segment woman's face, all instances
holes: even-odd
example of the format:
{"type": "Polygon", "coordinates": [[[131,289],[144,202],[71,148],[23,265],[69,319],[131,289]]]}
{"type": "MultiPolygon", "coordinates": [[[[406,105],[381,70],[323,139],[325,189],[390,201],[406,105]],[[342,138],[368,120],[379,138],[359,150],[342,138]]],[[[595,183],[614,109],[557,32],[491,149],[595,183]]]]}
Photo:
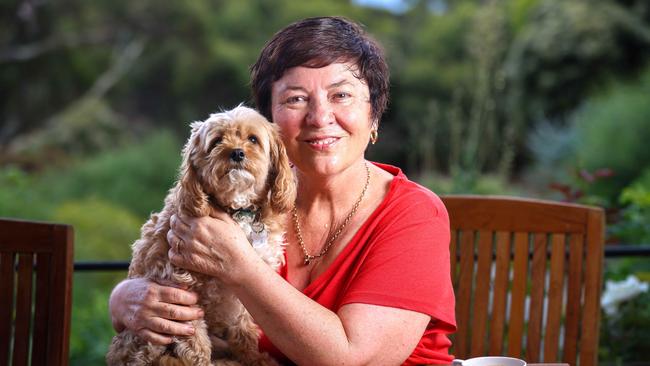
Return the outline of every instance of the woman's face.
{"type": "Polygon", "coordinates": [[[287,70],[283,76],[273,84],[271,105],[273,121],[280,127],[289,158],[302,173],[323,175],[337,174],[364,159],[364,152],[368,143],[372,125],[368,86],[355,76],[353,63],[334,63],[321,68],[295,67],[287,70]]]}

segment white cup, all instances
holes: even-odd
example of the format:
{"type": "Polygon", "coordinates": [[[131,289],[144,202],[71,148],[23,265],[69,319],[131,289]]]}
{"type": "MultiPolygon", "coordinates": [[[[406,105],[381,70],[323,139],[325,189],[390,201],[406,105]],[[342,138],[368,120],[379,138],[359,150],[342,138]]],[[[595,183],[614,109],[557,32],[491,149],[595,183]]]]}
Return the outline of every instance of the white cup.
{"type": "Polygon", "coordinates": [[[490,356],[488,357],[478,357],[465,360],[457,359],[453,360],[452,365],[455,366],[526,366],[526,361],[516,358],[496,356],[490,356]]]}

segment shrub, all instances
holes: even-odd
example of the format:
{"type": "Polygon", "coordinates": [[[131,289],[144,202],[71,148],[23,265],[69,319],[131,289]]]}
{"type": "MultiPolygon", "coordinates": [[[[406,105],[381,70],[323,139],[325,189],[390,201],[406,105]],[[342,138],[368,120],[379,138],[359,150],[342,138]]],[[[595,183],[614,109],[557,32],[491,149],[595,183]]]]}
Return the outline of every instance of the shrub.
{"type": "Polygon", "coordinates": [[[565,125],[552,121],[539,123],[528,135],[527,144],[533,159],[533,163],[524,176],[526,182],[541,192],[548,191],[549,184],[558,183],[580,189],[585,197],[599,198],[592,202],[609,207],[617,205],[617,200],[621,190],[639,176],[643,169],[650,166],[650,150],[645,146],[650,137],[650,131],[647,127],[647,117],[650,113],[650,104],[647,97],[650,93],[650,68],[636,84],[614,84],[605,93],[587,100],[565,125]],[[591,174],[606,169],[613,174],[605,179],[596,179],[585,182],[584,172],[591,174]]]}
{"type": "Polygon", "coordinates": [[[485,174],[481,175],[462,172],[454,174],[451,178],[430,172],[417,177],[416,181],[430,189],[437,194],[468,194],[491,195],[522,195],[518,188],[510,184],[501,176],[485,174]]]}
{"type": "Polygon", "coordinates": [[[579,166],[588,170],[593,170],[601,168],[611,168],[616,175],[607,181],[598,182],[592,186],[592,192],[607,197],[612,202],[617,198],[621,190],[637,177],[645,167],[650,167],[650,151],[647,147],[647,141],[650,141],[650,131],[647,118],[650,114],[650,104],[647,99],[650,94],[650,69],[641,80],[640,84],[616,86],[611,92],[587,102],[581,110],[576,114],[573,122],[578,130],[577,148],[576,153],[579,166]]]}
{"type": "Polygon", "coordinates": [[[90,259],[101,260],[125,260],[129,258],[131,253],[130,246],[139,236],[139,229],[143,223],[141,219],[123,208],[96,198],[91,198],[83,200],[66,202],[55,210],[53,217],[55,221],[64,222],[74,226],[75,234],[75,260],[86,260],[90,259]]]}
{"type": "Polygon", "coordinates": [[[603,312],[601,327],[600,337],[599,360],[601,364],[606,362],[618,365],[627,364],[640,361],[648,361],[644,357],[650,348],[650,291],[647,291],[621,304],[616,314],[609,316],[603,312]]]}
{"type": "Polygon", "coordinates": [[[610,226],[610,232],[612,236],[625,243],[639,243],[650,244],[650,168],[647,168],[641,177],[623,190],[619,198],[619,202],[623,207],[618,218],[617,222],[610,226]]]}
{"type": "Polygon", "coordinates": [[[54,205],[52,200],[46,199],[44,195],[39,190],[34,178],[16,167],[10,166],[4,168],[0,168],[0,216],[37,220],[48,220],[54,205]]]}
{"type": "Polygon", "coordinates": [[[73,308],[71,326],[70,353],[69,359],[71,365],[85,366],[90,365],[104,365],[106,353],[112,337],[115,333],[111,324],[108,308],[108,298],[111,288],[105,289],[92,288],[88,283],[88,274],[74,275],[73,308]]]}
{"type": "Polygon", "coordinates": [[[94,197],[126,209],[144,220],[152,211],[160,209],[167,191],[173,184],[180,161],[180,145],[170,132],[164,131],[151,135],[140,144],[128,146],[120,146],[92,157],[88,157],[64,169],[59,167],[50,169],[42,173],[29,174],[15,167],[0,168],[0,215],[27,219],[46,220],[52,219],[53,209],[68,201],[74,201],[94,197]]]}
{"type": "Polygon", "coordinates": [[[117,149],[113,151],[104,153],[94,158],[83,161],[65,172],[57,171],[50,171],[41,178],[40,183],[49,187],[52,198],[60,202],[67,200],[88,197],[96,197],[106,201],[126,208],[143,218],[148,216],[151,211],[160,209],[167,191],[173,184],[180,161],[180,146],[174,137],[168,132],[160,132],[151,136],[140,144],[117,149]]]}

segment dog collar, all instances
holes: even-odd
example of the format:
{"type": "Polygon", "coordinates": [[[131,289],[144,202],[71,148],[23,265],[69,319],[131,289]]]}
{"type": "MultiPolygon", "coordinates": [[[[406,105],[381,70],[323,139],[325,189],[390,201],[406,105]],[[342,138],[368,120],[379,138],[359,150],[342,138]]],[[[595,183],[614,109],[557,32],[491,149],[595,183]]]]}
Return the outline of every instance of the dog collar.
{"type": "Polygon", "coordinates": [[[259,219],[259,211],[255,211],[251,209],[239,209],[234,211],[231,215],[235,221],[250,224],[253,231],[254,232],[259,234],[265,229],[264,225],[259,219]]]}
{"type": "Polygon", "coordinates": [[[258,215],[258,212],[253,210],[254,209],[247,208],[245,209],[240,209],[234,210],[231,214],[232,217],[239,220],[245,220],[247,221],[256,219],[258,215]]]}
{"type": "Polygon", "coordinates": [[[244,230],[251,245],[256,249],[267,245],[268,241],[268,233],[264,224],[260,220],[259,215],[259,211],[255,211],[250,209],[240,209],[234,211],[231,216],[240,226],[244,230]]]}

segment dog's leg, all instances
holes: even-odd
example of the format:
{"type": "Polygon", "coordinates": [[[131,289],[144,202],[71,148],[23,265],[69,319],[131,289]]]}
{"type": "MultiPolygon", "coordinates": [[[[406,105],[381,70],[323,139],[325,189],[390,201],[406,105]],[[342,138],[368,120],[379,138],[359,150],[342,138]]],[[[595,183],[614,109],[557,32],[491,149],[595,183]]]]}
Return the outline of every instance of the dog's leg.
{"type": "Polygon", "coordinates": [[[166,350],[166,346],[158,345],[153,345],[147,342],[144,342],[131,331],[126,330],[114,337],[107,353],[106,360],[108,366],[122,366],[126,365],[133,366],[153,365],[163,355],[166,350]]]}
{"type": "Polygon", "coordinates": [[[257,325],[253,321],[252,316],[242,307],[242,312],[240,315],[238,323],[231,326],[227,332],[227,340],[234,358],[241,362],[242,365],[251,366],[277,366],[278,364],[266,353],[261,353],[258,348],[259,334],[257,325]]]}
{"type": "Polygon", "coordinates": [[[191,322],[195,329],[195,335],[188,337],[184,337],[178,340],[175,345],[174,350],[175,355],[182,361],[188,365],[199,366],[211,366],[211,342],[207,330],[206,324],[204,320],[196,320],[191,322]]]}
{"type": "Polygon", "coordinates": [[[172,356],[168,355],[165,355],[154,365],[159,366],[193,366],[191,365],[186,363],[172,356]]]}

